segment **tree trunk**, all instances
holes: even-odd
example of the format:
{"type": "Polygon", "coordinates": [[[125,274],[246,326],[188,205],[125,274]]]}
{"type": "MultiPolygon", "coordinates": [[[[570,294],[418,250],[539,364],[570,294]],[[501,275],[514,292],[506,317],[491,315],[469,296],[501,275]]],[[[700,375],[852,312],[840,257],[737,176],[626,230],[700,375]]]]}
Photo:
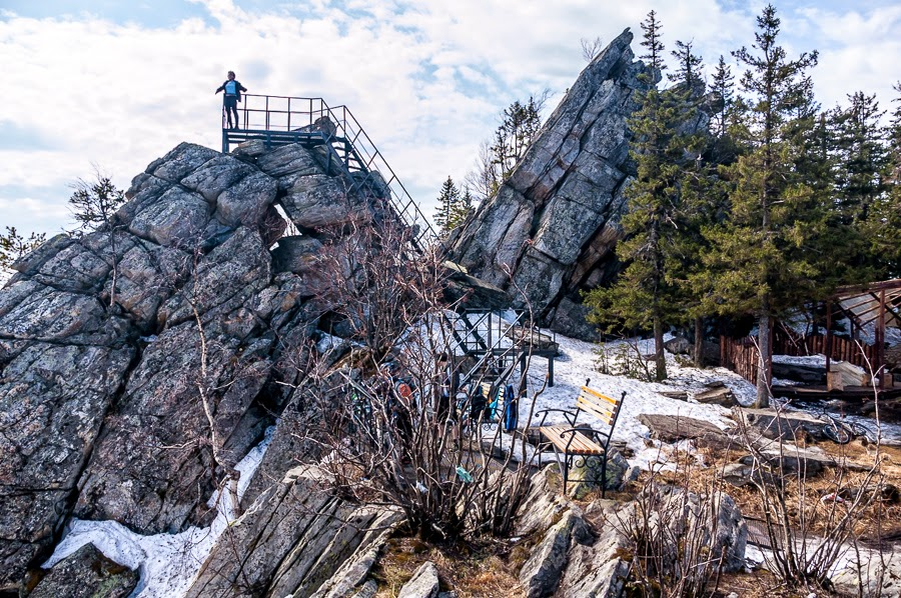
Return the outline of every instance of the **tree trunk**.
{"type": "Polygon", "coordinates": [[[704,339],[703,330],[703,317],[696,317],[694,324],[694,365],[699,368],[703,366],[703,343],[704,339]]]}
{"type": "Polygon", "coordinates": [[[772,357],[771,352],[770,336],[771,332],[771,319],[769,313],[766,312],[760,316],[758,323],[758,332],[759,356],[757,376],[757,394],[754,406],[756,408],[765,408],[769,407],[770,400],[769,377],[769,366],[772,357]]]}
{"type": "Polygon", "coordinates": [[[663,322],[661,318],[655,316],[654,321],[655,356],[656,368],[656,380],[661,381],[667,379],[666,363],[663,339],[663,322]]]}

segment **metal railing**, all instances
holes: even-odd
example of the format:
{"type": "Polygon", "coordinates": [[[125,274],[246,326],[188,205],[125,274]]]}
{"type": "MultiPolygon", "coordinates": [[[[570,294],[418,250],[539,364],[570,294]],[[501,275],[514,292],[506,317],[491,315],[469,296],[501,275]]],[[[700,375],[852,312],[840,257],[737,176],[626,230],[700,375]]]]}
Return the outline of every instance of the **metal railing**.
{"type": "Polygon", "coordinates": [[[259,139],[272,145],[295,143],[327,146],[331,155],[336,157],[359,191],[388,199],[397,216],[412,232],[412,244],[418,249],[441,241],[418,206],[364,129],[346,106],[330,106],[321,98],[314,98],[245,94],[238,110],[240,124],[238,129],[229,129],[224,109],[222,118],[223,134],[223,153],[228,153],[231,143],[259,139]]]}

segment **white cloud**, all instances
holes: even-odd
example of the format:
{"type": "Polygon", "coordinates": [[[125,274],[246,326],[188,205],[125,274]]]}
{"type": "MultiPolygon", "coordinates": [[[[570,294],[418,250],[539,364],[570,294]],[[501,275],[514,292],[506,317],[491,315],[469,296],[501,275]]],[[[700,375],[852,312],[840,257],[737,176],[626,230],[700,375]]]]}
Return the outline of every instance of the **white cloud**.
{"type": "MultiPolygon", "coordinates": [[[[331,104],[348,106],[428,214],[447,174],[460,182],[475,160],[479,143],[491,135],[499,112],[512,101],[549,89],[559,98],[585,65],[579,39],[601,37],[606,44],[629,26],[636,37],[632,50],[642,55],[640,22],[651,8],[657,9],[668,49],[678,40],[692,40],[709,65],[739,46],[753,44],[754,14],[745,2],[724,5],[713,0],[675,0],[659,7],[647,0],[613,4],[584,0],[467,0],[445,1],[317,0],[281,4],[270,9],[231,0],[191,0],[208,11],[210,19],[187,18],[171,29],[115,23],[85,16],[38,20],[5,14],[0,20],[0,59],[4,65],[4,106],[0,118],[53,144],[52,150],[34,149],[26,142],[0,153],[0,224],[13,223],[22,230],[46,230],[41,213],[17,208],[10,188],[42,187],[41,193],[24,193],[33,199],[56,187],[58,199],[46,199],[46,213],[58,214],[70,192],[65,183],[90,174],[92,162],[112,174],[117,185],[126,186],[147,164],[184,140],[218,148],[220,97],[212,94],[230,68],[252,93],[323,97],[331,104]]],[[[878,92],[883,107],[888,107],[899,45],[891,33],[898,29],[901,10],[886,0],[887,8],[864,10],[785,9],[782,18],[786,44],[793,52],[821,48],[821,63],[814,75],[818,94],[827,107],[855,90],[878,92]]]]}

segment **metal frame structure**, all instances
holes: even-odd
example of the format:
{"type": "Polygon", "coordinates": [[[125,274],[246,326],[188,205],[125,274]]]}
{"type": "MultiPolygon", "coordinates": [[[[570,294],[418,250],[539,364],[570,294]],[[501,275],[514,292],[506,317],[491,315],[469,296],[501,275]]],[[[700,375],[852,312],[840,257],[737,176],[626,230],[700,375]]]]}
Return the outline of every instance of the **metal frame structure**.
{"type": "Polygon", "coordinates": [[[427,219],[369,136],[346,106],[330,106],[321,98],[314,98],[245,94],[239,112],[238,128],[228,128],[224,107],[222,114],[222,153],[229,153],[233,145],[259,139],[269,148],[298,143],[307,147],[321,147],[325,152],[327,170],[333,167],[341,168],[356,187],[356,191],[388,200],[396,215],[412,232],[412,245],[419,251],[440,240],[427,219]]]}

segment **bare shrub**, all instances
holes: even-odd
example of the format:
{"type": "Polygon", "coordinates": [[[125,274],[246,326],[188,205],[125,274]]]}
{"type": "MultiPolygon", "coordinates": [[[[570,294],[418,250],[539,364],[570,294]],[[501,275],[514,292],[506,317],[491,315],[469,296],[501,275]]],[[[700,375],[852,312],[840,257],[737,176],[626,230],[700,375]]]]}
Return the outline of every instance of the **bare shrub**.
{"type": "Polygon", "coordinates": [[[458,386],[459,375],[469,364],[459,350],[459,334],[453,307],[443,300],[446,276],[438,250],[412,251],[409,241],[413,232],[390,219],[357,215],[333,233],[318,259],[328,283],[315,301],[339,317],[345,340],[330,346],[328,337],[319,343],[319,363],[309,365],[304,380],[295,390],[308,422],[303,441],[316,446],[308,462],[319,468],[335,491],[356,501],[394,505],[402,508],[411,529],[421,537],[448,540],[485,533],[502,534],[509,530],[514,512],[528,488],[528,466],[525,459],[514,462],[511,451],[502,451],[500,426],[488,423],[484,409],[473,409],[472,396],[482,378],[476,375],[464,389],[458,386]],[[345,346],[350,340],[353,348],[337,360],[334,352],[345,346]]]}
{"type": "MultiPolygon", "coordinates": [[[[771,442],[761,441],[746,427],[742,426],[744,447],[751,455],[752,483],[760,503],[769,549],[764,552],[766,567],[781,585],[810,592],[835,590],[830,576],[837,561],[852,551],[858,551],[858,540],[864,518],[877,502],[885,486],[886,477],[882,470],[882,455],[877,441],[871,465],[865,471],[852,472],[846,459],[843,455],[830,470],[829,491],[824,493],[813,490],[808,479],[805,460],[800,456],[787,453],[785,442],[777,441],[778,454],[765,453],[762,447],[771,446],[771,442]]],[[[784,406],[776,410],[778,430],[790,430],[790,426],[782,422],[784,406]]],[[[790,438],[797,444],[802,444],[793,432],[790,438]]]]}
{"type": "MultiPolygon", "coordinates": [[[[743,552],[745,537],[733,538],[721,527],[726,513],[736,512],[733,501],[710,476],[699,476],[692,455],[678,454],[676,471],[665,482],[658,469],[653,469],[633,503],[617,516],[616,524],[631,544],[632,569],[630,587],[639,596],[682,597],[715,596],[722,575],[730,561],[740,558],[736,551],[743,552]],[[688,490],[700,484],[702,492],[698,493],[688,490]]],[[[744,529],[737,529],[740,536],[744,529]]]]}

